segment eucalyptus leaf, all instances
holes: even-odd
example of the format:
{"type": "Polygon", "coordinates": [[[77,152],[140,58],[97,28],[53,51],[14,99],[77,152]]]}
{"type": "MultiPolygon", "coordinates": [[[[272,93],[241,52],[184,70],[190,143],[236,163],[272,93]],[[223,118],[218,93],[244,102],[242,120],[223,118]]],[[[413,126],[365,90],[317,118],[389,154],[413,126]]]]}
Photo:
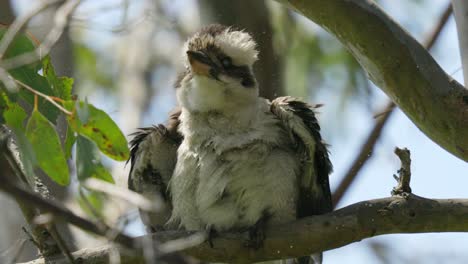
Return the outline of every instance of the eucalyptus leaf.
{"type": "Polygon", "coordinates": [[[95,142],[98,148],[106,155],[114,160],[123,161],[127,160],[129,156],[129,151],[128,144],[125,137],[119,128],[111,118],[103,111],[95,107],[91,104],[81,101],[76,103],[73,101],[68,101],[63,104],[68,110],[74,113],[73,115],[67,117],[69,123],[73,130],[79,134],[95,142]],[[86,116],[86,122],[81,121],[83,115],[86,116]]]}
{"type": "Polygon", "coordinates": [[[78,180],[83,181],[91,177],[104,180],[108,182],[115,183],[111,175],[105,167],[101,163],[99,154],[96,147],[94,143],[88,139],[82,136],[78,136],[76,142],[76,164],[78,180]]]}
{"type": "Polygon", "coordinates": [[[40,112],[35,109],[32,113],[26,128],[26,136],[31,144],[35,154],[39,167],[54,181],[61,185],[68,185],[70,181],[68,166],[60,142],[58,135],[54,127],[40,112]]]}

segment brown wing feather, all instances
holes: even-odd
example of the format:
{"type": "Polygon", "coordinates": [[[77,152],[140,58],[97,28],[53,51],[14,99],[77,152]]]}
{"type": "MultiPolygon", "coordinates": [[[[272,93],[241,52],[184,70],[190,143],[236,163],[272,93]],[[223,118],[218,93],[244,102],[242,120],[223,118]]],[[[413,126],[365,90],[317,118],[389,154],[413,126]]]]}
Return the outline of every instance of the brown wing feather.
{"type": "Polygon", "coordinates": [[[161,124],[156,126],[141,128],[136,132],[132,134],[133,138],[130,142],[131,149],[129,162],[131,166],[128,181],[128,185],[129,189],[133,190],[151,199],[156,199],[161,200],[164,209],[160,213],[150,214],[148,219],[147,214],[142,214],[142,219],[145,224],[155,229],[160,229],[167,219],[170,214],[171,206],[170,195],[167,187],[177,160],[177,150],[180,144],[182,138],[177,129],[179,123],[178,118],[181,112],[177,111],[172,114],[167,126],[161,124]]]}
{"type": "Polygon", "coordinates": [[[304,159],[303,171],[299,180],[300,192],[297,207],[297,214],[298,218],[325,213],[333,210],[329,182],[329,175],[332,171],[332,165],[330,161],[327,146],[322,140],[320,133],[320,127],[313,111],[313,107],[304,102],[291,97],[279,97],[272,102],[271,107],[271,111],[280,118],[285,126],[291,133],[297,145],[297,150],[304,159]],[[306,167],[311,165],[311,168],[306,167]]]}

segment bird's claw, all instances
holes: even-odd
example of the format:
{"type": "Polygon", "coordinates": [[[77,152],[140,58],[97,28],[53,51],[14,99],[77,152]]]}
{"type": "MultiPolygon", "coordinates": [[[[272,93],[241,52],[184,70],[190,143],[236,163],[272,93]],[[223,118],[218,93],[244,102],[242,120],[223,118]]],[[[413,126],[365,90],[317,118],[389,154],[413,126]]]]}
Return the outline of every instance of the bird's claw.
{"type": "Polygon", "coordinates": [[[266,237],[266,224],[267,216],[265,215],[260,219],[259,219],[255,225],[249,228],[248,233],[249,231],[249,237],[246,243],[245,242],[246,247],[252,248],[254,249],[258,249],[262,247],[265,239],[266,237]]]}
{"type": "Polygon", "coordinates": [[[213,239],[217,237],[218,235],[217,231],[212,227],[208,227],[207,230],[207,240],[211,248],[215,248],[214,247],[213,239]]]}
{"type": "Polygon", "coordinates": [[[265,239],[265,231],[263,227],[253,226],[255,227],[250,228],[249,231],[249,237],[245,244],[245,246],[250,248],[257,249],[261,248],[265,239]]]}

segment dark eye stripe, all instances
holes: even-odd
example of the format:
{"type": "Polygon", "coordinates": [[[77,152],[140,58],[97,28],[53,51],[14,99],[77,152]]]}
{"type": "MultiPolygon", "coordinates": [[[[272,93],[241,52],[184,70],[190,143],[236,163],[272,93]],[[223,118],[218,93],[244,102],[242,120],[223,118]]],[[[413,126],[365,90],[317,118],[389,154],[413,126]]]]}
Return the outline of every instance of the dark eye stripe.
{"type": "Polygon", "coordinates": [[[220,60],[222,65],[225,67],[223,68],[228,68],[232,66],[232,61],[230,57],[225,57],[220,60]]]}
{"type": "Polygon", "coordinates": [[[255,79],[254,79],[250,70],[249,67],[245,66],[236,66],[232,65],[229,69],[225,69],[225,74],[229,76],[237,79],[241,79],[241,84],[245,87],[251,87],[255,85],[255,79]]]}
{"type": "Polygon", "coordinates": [[[253,76],[249,67],[244,65],[245,66],[237,66],[232,63],[232,58],[223,53],[219,48],[213,45],[208,45],[203,52],[206,56],[208,56],[211,62],[212,69],[209,74],[215,79],[219,80],[219,74],[224,74],[231,77],[231,78],[240,79],[241,84],[245,87],[251,87],[255,86],[256,82],[253,76]],[[230,60],[229,61],[231,65],[227,66],[222,61],[226,59],[230,60]]]}

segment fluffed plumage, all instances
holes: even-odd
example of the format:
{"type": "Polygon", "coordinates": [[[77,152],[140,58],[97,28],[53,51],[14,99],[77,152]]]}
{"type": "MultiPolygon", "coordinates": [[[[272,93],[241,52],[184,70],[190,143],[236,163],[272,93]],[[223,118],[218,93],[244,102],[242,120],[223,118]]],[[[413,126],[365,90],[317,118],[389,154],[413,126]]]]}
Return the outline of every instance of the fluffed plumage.
{"type": "MultiPolygon", "coordinates": [[[[312,106],[291,97],[280,97],[271,102],[258,96],[258,87],[252,72],[252,66],[257,58],[255,43],[248,33],[217,25],[200,30],[185,44],[186,58],[186,69],[177,82],[177,97],[181,111],[172,116],[170,125],[143,129],[136,133],[132,143],[129,187],[149,197],[159,195],[165,200],[168,210],[146,220],[145,224],[157,229],[162,225],[172,229],[230,231],[251,229],[263,220],[269,225],[282,224],[302,217],[329,212],[332,208],[328,176],[332,170],[326,146],[322,141],[319,125],[312,106]]],[[[302,263],[308,263],[309,257],[298,259],[302,263]]]]}

